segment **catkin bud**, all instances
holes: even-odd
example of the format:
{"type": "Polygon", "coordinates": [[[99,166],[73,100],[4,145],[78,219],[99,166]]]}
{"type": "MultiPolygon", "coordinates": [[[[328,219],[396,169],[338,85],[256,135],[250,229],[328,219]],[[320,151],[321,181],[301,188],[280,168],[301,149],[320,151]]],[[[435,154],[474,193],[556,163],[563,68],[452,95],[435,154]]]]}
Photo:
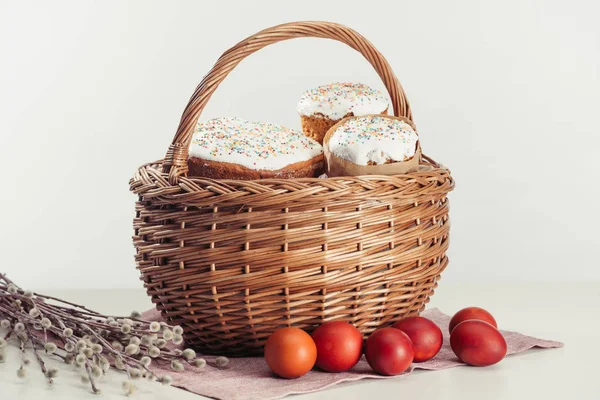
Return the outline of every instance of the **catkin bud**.
{"type": "Polygon", "coordinates": [[[9,320],[5,319],[4,319],[0,321],[0,327],[6,329],[11,325],[9,320]]]}
{"type": "Polygon", "coordinates": [[[172,380],[171,376],[167,375],[164,375],[164,376],[160,378],[159,382],[164,385],[168,386],[171,385],[172,381],[172,380]]]}
{"type": "Polygon", "coordinates": [[[21,379],[25,378],[26,374],[27,374],[27,370],[25,368],[21,367],[17,370],[17,376],[21,379]]]}
{"type": "Polygon", "coordinates": [[[151,358],[147,356],[143,356],[140,360],[140,364],[147,368],[151,363],[151,358]]]}
{"type": "Polygon", "coordinates": [[[115,359],[114,363],[116,368],[120,370],[124,370],[125,369],[125,365],[123,359],[120,357],[119,357],[115,359]]]}
{"type": "Polygon", "coordinates": [[[98,354],[102,353],[103,349],[103,347],[101,345],[96,343],[91,346],[91,349],[94,354],[98,354]]]}
{"type": "Polygon", "coordinates": [[[134,336],[130,338],[130,342],[129,343],[133,344],[140,345],[141,341],[138,337],[134,336]]]}
{"type": "Polygon", "coordinates": [[[52,325],[51,321],[47,318],[42,318],[41,323],[42,327],[46,329],[49,329],[52,325]]]}
{"type": "Polygon", "coordinates": [[[183,343],[183,337],[179,335],[175,334],[172,341],[175,345],[179,345],[179,344],[183,343]]]}
{"type": "Polygon", "coordinates": [[[125,347],[125,352],[127,355],[131,355],[138,354],[139,352],[139,346],[135,344],[130,344],[125,347]]]}
{"type": "Polygon", "coordinates": [[[155,346],[151,346],[148,351],[148,355],[153,358],[155,358],[159,356],[161,352],[159,348],[155,346]]]}
{"type": "Polygon", "coordinates": [[[63,331],[63,336],[65,336],[67,338],[71,337],[73,334],[73,330],[70,328],[65,328],[63,331]]]}
{"type": "Polygon", "coordinates": [[[182,354],[184,358],[188,359],[186,360],[191,360],[195,358],[196,356],[196,352],[192,349],[188,349],[185,349],[182,354]]]}
{"type": "Polygon", "coordinates": [[[109,370],[110,366],[110,361],[109,363],[108,359],[103,356],[100,356],[99,359],[98,363],[100,367],[105,373],[109,370]]]}
{"type": "Polygon", "coordinates": [[[57,368],[49,368],[46,373],[46,376],[49,378],[53,378],[57,377],[59,373],[59,369],[57,368]]]}
{"type": "Polygon", "coordinates": [[[29,290],[25,290],[23,294],[24,296],[29,298],[33,297],[33,292],[29,290]]]}
{"type": "Polygon", "coordinates": [[[123,351],[123,346],[120,342],[116,341],[113,341],[111,344],[111,345],[115,350],[120,352],[123,351]]]}
{"type": "Polygon", "coordinates": [[[17,291],[17,287],[13,284],[12,283],[8,285],[7,290],[9,294],[16,294],[18,290],[17,291]]]}
{"type": "Polygon", "coordinates": [[[75,349],[75,345],[73,343],[69,342],[67,342],[64,347],[65,351],[66,351],[70,353],[74,351],[75,349]]]}
{"type": "Polygon", "coordinates": [[[29,315],[34,318],[37,318],[40,314],[40,312],[38,308],[34,307],[29,310],[29,315]]]}
{"type": "Polygon", "coordinates": [[[153,332],[159,332],[161,328],[160,322],[154,321],[152,322],[151,322],[149,327],[152,333],[153,332]]]}
{"type": "Polygon", "coordinates": [[[166,346],[167,342],[166,340],[162,339],[158,339],[156,342],[156,346],[160,349],[164,348],[166,346]]]}
{"type": "Polygon", "coordinates": [[[56,344],[51,342],[47,342],[45,345],[45,349],[46,353],[51,354],[53,354],[57,349],[57,348],[56,344]]]}
{"type": "Polygon", "coordinates": [[[229,363],[229,359],[228,358],[223,356],[220,356],[215,359],[215,365],[216,363],[217,367],[222,368],[226,367],[229,363]]]}
{"type": "Polygon", "coordinates": [[[162,334],[163,338],[168,341],[173,339],[174,334],[172,333],[174,332],[169,329],[165,329],[162,334]]]}
{"type": "Polygon", "coordinates": [[[103,371],[99,366],[95,365],[93,365],[91,369],[91,375],[95,378],[99,378],[103,375],[103,371]]]}
{"type": "Polygon", "coordinates": [[[141,318],[142,314],[138,311],[132,311],[130,317],[134,319],[137,319],[141,318]]]}
{"type": "Polygon", "coordinates": [[[67,364],[73,364],[75,357],[72,353],[67,353],[64,359],[64,362],[67,364]]]}
{"type": "Polygon", "coordinates": [[[29,339],[26,333],[22,331],[17,333],[17,338],[24,343],[26,343],[30,340],[29,339]]]}
{"type": "Polygon", "coordinates": [[[183,329],[182,327],[178,325],[178,326],[173,327],[173,331],[175,335],[183,335],[183,329]]]}
{"type": "Polygon", "coordinates": [[[78,351],[83,351],[87,346],[87,345],[84,340],[80,339],[81,340],[78,340],[75,346],[78,351]]]}
{"type": "Polygon", "coordinates": [[[171,368],[176,372],[180,372],[184,371],[184,367],[182,363],[179,361],[174,359],[174,360],[171,361],[171,368]]]}
{"type": "Polygon", "coordinates": [[[130,377],[133,379],[139,379],[142,375],[141,370],[137,368],[130,368],[129,373],[130,377]]]}
{"type": "Polygon", "coordinates": [[[1,337],[0,338],[0,349],[1,349],[7,346],[7,343],[5,339],[1,337]]]}
{"type": "Polygon", "coordinates": [[[127,324],[123,324],[121,327],[121,332],[125,334],[129,334],[131,331],[131,325],[127,324]]]}
{"type": "Polygon", "coordinates": [[[149,347],[152,343],[153,342],[150,336],[148,335],[143,335],[140,342],[145,346],[149,347]]]}
{"type": "Polygon", "coordinates": [[[91,348],[87,348],[83,350],[83,354],[89,359],[92,358],[93,354],[94,354],[91,348]]]}
{"type": "Polygon", "coordinates": [[[25,329],[25,327],[23,323],[19,322],[15,324],[14,329],[15,332],[23,332],[25,329]]]}
{"type": "Polygon", "coordinates": [[[196,368],[204,368],[206,365],[206,361],[204,359],[200,358],[199,358],[195,360],[194,359],[193,363],[196,368]]]}
{"type": "Polygon", "coordinates": [[[75,359],[75,360],[77,364],[82,365],[86,362],[86,357],[85,355],[80,353],[79,355],[78,353],[75,359]]]}

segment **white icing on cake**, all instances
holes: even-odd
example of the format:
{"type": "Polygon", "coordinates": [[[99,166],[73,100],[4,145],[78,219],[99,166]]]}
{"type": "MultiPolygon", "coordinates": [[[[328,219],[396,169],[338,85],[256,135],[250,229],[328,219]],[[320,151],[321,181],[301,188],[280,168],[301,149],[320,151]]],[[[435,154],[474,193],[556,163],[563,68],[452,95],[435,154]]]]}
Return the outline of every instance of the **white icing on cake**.
{"type": "Polygon", "coordinates": [[[355,116],[361,116],[371,114],[379,114],[384,112],[389,106],[388,98],[380,91],[371,88],[363,84],[346,83],[335,83],[321,86],[307,91],[302,95],[297,107],[298,113],[302,116],[313,116],[321,114],[326,117],[333,120],[340,120],[350,112],[355,116]]]}
{"type": "Polygon", "coordinates": [[[369,165],[369,161],[379,164],[384,164],[388,159],[396,162],[411,159],[415,154],[417,147],[418,135],[409,124],[403,121],[383,116],[367,116],[351,119],[338,126],[329,139],[329,148],[332,153],[341,158],[359,165],[369,165]]]}
{"type": "Polygon", "coordinates": [[[198,123],[194,132],[190,147],[190,156],[213,161],[233,163],[255,170],[277,170],[294,163],[310,160],[322,153],[322,146],[317,142],[296,131],[276,124],[261,122],[253,122],[238,118],[229,118],[221,117],[198,123]]]}

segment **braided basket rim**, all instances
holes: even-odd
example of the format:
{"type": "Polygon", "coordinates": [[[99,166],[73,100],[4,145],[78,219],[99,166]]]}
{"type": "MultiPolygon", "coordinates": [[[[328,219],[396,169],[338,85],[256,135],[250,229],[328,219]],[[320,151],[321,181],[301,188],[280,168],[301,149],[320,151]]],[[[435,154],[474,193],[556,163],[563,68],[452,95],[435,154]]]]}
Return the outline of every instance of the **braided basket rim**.
{"type": "MultiPolygon", "coordinates": [[[[218,197],[219,194],[230,194],[237,191],[247,192],[249,186],[254,188],[259,187],[263,189],[278,185],[287,186],[291,189],[294,184],[304,187],[318,187],[331,191],[347,189],[348,185],[364,183],[363,188],[367,193],[369,187],[385,182],[391,185],[402,187],[414,183],[427,187],[439,195],[450,193],[454,188],[455,182],[451,175],[450,169],[423,154],[419,170],[403,174],[386,176],[378,175],[349,176],[318,178],[268,179],[244,180],[220,179],[213,179],[195,176],[186,177],[181,175],[177,183],[170,183],[168,173],[162,172],[164,161],[159,160],[141,165],[130,180],[130,191],[148,200],[159,198],[164,202],[172,201],[178,204],[188,203],[195,206],[216,204],[220,201],[206,202],[207,198],[218,197]],[[189,199],[195,193],[202,193],[204,201],[189,199]],[[431,182],[435,183],[432,189],[431,182]]],[[[398,193],[383,197],[415,199],[424,194],[413,191],[409,194],[398,193]]],[[[320,192],[310,192],[301,197],[303,201],[312,195],[316,195],[320,192]]],[[[375,195],[364,198],[378,199],[382,196],[375,195]]]]}

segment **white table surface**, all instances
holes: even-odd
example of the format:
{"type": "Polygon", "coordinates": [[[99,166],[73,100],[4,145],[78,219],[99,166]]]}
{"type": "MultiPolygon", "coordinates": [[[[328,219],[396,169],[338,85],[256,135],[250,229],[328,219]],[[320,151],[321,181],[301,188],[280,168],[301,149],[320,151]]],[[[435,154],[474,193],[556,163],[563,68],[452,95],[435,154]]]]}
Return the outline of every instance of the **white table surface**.
{"type": "MultiPolygon", "coordinates": [[[[537,337],[565,342],[563,349],[535,350],[508,358],[495,366],[484,368],[461,367],[431,372],[418,371],[408,376],[387,380],[365,380],[343,384],[317,393],[290,397],[309,400],[326,399],[440,399],[545,399],[600,399],[600,282],[586,283],[498,285],[492,286],[458,285],[442,282],[430,304],[449,314],[463,307],[473,305],[484,307],[492,312],[503,329],[514,330],[537,337]]],[[[86,385],[80,383],[78,374],[69,367],[56,363],[61,369],[61,374],[52,387],[48,387],[39,372],[33,367],[24,381],[16,377],[18,351],[11,347],[8,361],[0,365],[0,399],[81,399],[93,397],[86,385]]],[[[109,290],[69,291],[46,291],[105,313],[128,314],[132,309],[143,310],[150,308],[151,304],[143,290],[109,290]]],[[[204,398],[179,389],[140,381],[134,398],[183,400],[204,398]]],[[[121,384],[124,378],[120,373],[111,371],[99,384],[103,392],[102,399],[123,399],[121,384]]]]}

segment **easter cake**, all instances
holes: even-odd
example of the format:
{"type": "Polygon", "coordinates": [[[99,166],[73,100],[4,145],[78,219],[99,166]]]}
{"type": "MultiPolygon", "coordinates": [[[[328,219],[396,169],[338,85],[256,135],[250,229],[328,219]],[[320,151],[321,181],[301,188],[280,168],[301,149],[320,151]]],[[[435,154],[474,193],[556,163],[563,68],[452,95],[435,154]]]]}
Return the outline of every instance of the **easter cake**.
{"type": "Polygon", "coordinates": [[[380,115],[367,115],[369,116],[349,117],[344,119],[329,130],[324,139],[324,146],[329,168],[329,176],[375,174],[388,175],[398,173],[403,173],[417,168],[420,160],[420,147],[418,135],[412,122],[406,118],[380,115]]]}
{"type": "Polygon", "coordinates": [[[304,134],[322,143],[326,132],[334,125],[344,118],[351,116],[362,116],[372,114],[387,114],[389,103],[387,96],[381,92],[363,84],[345,82],[320,86],[305,92],[301,97],[297,107],[297,111],[301,117],[301,123],[304,134]]]}
{"type": "Polygon", "coordinates": [[[323,147],[314,140],[294,130],[272,123],[248,121],[240,118],[227,118],[221,117],[198,123],[194,132],[189,151],[188,168],[188,175],[206,177],[216,179],[240,179],[289,178],[316,177],[322,173],[324,165],[323,147]]]}

